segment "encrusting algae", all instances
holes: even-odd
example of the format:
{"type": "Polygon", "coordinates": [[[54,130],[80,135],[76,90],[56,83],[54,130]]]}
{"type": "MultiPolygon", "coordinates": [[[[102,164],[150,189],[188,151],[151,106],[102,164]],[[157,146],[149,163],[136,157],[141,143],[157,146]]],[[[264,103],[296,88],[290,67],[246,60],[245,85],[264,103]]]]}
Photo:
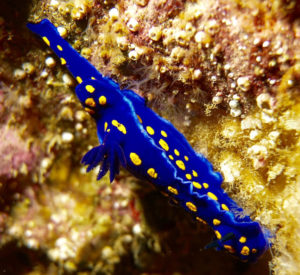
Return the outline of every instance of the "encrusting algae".
{"type": "Polygon", "coordinates": [[[299,155],[300,108],[299,101],[300,61],[300,36],[299,5],[297,1],[203,1],[151,0],[113,1],[47,0],[10,3],[4,0],[0,5],[0,35],[0,92],[1,154],[0,183],[1,208],[0,219],[1,269],[9,273],[40,274],[44,273],[125,274],[157,273],[196,274],[200,272],[216,274],[240,274],[240,268],[246,274],[269,274],[269,268],[275,274],[299,274],[300,252],[299,155]],[[103,74],[111,77],[123,87],[129,87],[147,99],[149,105],[175,125],[185,135],[196,151],[203,153],[224,176],[223,187],[252,217],[270,230],[274,235],[272,254],[268,253],[257,263],[247,267],[224,253],[201,249],[214,237],[206,226],[193,223],[181,209],[169,206],[167,200],[145,182],[140,182],[123,171],[111,186],[107,177],[97,183],[94,175],[88,175],[79,163],[85,152],[97,143],[94,125],[82,109],[74,94],[75,81],[61,65],[55,56],[26,29],[26,23],[39,21],[47,17],[57,26],[61,35],[103,74]],[[26,255],[28,262],[23,264],[16,254],[26,255]]]}

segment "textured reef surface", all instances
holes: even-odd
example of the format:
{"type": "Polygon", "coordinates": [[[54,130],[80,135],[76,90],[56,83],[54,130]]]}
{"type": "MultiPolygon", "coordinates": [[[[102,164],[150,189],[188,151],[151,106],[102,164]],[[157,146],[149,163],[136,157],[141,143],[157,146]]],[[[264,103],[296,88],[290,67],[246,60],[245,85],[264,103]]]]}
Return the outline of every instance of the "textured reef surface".
{"type": "Polygon", "coordinates": [[[236,274],[299,274],[300,266],[300,143],[299,139],[300,125],[300,1],[255,1],[221,0],[217,1],[143,0],[112,1],[78,0],[9,1],[5,0],[0,3],[0,246],[0,271],[11,274],[236,274]],[[255,264],[242,263],[223,252],[202,249],[214,238],[214,233],[204,224],[195,223],[182,209],[171,206],[166,198],[146,182],[139,181],[123,170],[111,186],[108,176],[96,183],[96,174],[87,174],[79,162],[85,152],[97,144],[96,130],[92,121],[81,107],[74,93],[76,82],[47,47],[26,29],[27,21],[37,22],[46,17],[57,26],[61,35],[102,73],[120,83],[122,88],[130,88],[148,100],[147,105],[169,120],[185,135],[196,151],[205,155],[222,174],[225,180],[222,186],[246,211],[254,219],[274,233],[272,252],[267,253],[255,264]]]}

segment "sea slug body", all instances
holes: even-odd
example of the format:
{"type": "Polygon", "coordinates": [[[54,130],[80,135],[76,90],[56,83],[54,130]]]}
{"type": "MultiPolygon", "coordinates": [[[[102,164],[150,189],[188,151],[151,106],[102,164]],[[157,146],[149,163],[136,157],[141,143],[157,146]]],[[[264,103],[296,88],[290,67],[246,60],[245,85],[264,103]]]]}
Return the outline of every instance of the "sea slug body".
{"type": "Polygon", "coordinates": [[[45,19],[37,24],[28,24],[28,28],[40,36],[44,41],[59,57],[62,65],[66,65],[69,70],[77,81],[76,94],[85,110],[95,119],[100,145],[88,151],[81,161],[87,166],[88,172],[100,164],[100,169],[97,179],[99,180],[110,170],[110,180],[113,181],[121,165],[137,177],[151,182],[160,190],[168,194],[192,215],[196,220],[203,221],[212,227],[217,238],[216,245],[218,249],[225,249],[232,254],[245,261],[256,261],[269,247],[269,233],[256,222],[252,221],[243,211],[221,188],[222,176],[213,170],[211,163],[203,156],[195,152],[181,133],[168,121],[158,115],[145,105],[145,100],[131,90],[121,90],[118,84],[111,79],[104,76],[79,54],[62,38],[57,30],[49,20],[45,19]]]}

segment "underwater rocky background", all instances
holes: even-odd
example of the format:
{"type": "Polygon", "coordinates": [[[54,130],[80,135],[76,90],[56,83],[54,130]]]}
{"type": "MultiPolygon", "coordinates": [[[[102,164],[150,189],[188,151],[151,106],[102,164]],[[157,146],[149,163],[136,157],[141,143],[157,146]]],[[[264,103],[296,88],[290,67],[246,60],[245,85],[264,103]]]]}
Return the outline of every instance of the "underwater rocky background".
{"type": "Polygon", "coordinates": [[[295,0],[260,1],[256,0],[200,0],[196,1],[164,0],[123,0],[119,1],[81,0],[1,0],[0,6],[0,274],[7,274],[270,274],[300,274],[300,140],[300,2],[295,0]],[[214,237],[214,233],[204,224],[196,223],[182,209],[172,206],[167,199],[148,183],[139,181],[124,170],[110,186],[108,176],[97,183],[95,173],[87,174],[80,161],[85,152],[98,143],[95,126],[81,107],[74,93],[75,81],[46,45],[26,28],[26,23],[48,18],[58,27],[61,34],[67,40],[103,74],[111,77],[121,85],[132,89],[147,99],[148,105],[170,121],[185,135],[196,151],[205,155],[222,174],[225,180],[222,186],[245,210],[254,219],[274,233],[273,247],[256,264],[243,263],[224,252],[203,249],[214,237]]]}

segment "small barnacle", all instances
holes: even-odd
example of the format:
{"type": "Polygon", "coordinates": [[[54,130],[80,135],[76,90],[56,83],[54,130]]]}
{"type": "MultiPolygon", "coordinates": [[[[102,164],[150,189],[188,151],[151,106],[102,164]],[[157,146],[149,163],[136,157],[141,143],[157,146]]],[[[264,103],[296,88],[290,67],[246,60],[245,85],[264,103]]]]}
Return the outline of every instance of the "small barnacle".
{"type": "Polygon", "coordinates": [[[68,143],[72,142],[74,138],[74,135],[72,133],[68,132],[63,132],[61,136],[63,142],[68,143]]]}
{"type": "Polygon", "coordinates": [[[42,78],[47,78],[49,74],[46,70],[43,70],[40,75],[42,78]]]}
{"type": "Polygon", "coordinates": [[[65,36],[66,38],[67,32],[67,31],[65,27],[61,26],[60,25],[57,29],[58,33],[59,31],[60,36],[64,38],[65,36]]]}
{"type": "Polygon", "coordinates": [[[159,41],[161,37],[162,33],[161,28],[157,26],[158,27],[154,27],[150,28],[149,33],[148,31],[149,38],[153,40],[154,41],[159,41]]]}
{"type": "Polygon", "coordinates": [[[184,48],[183,50],[181,47],[174,47],[172,50],[170,55],[173,60],[177,62],[181,61],[185,54],[184,48]]]}
{"type": "Polygon", "coordinates": [[[65,15],[69,14],[70,13],[70,9],[69,6],[68,6],[64,4],[60,3],[58,6],[58,10],[60,14],[65,15]]]}
{"type": "Polygon", "coordinates": [[[77,111],[76,111],[75,115],[75,119],[78,121],[82,122],[83,121],[87,118],[86,112],[85,112],[81,110],[77,111]]]}
{"type": "Polygon", "coordinates": [[[137,4],[138,5],[143,7],[147,5],[148,4],[148,0],[135,0],[135,1],[137,4]]]}
{"type": "Polygon", "coordinates": [[[139,29],[140,26],[138,21],[134,18],[130,18],[128,22],[127,21],[127,26],[130,31],[135,32],[139,29]]]}
{"type": "Polygon", "coordinates": [[[270,41],[266,40],[268,41],[264,41],[262,45],[263,48],[269,47],[270,43],[270,41]]]}
{"type": "Polygon", "coordinates": [[[253,41],[253,45],[257,46],[258,45],[261,43],[261,39],[258,37],[256,37],[253,41]]]}
{"type": "Polygon", "coordinates": [[[76,131],[80,131],[84,128],[83,127],[82,123],[76,123],[75,126],[76,131]]]}
{"type": "Polygon", "coordinates": [[[75,7],[72,9],[71,14],[72,19],[77,20],[79,20],[83,18],[88,12],[90,7],[89,7],[87,2],[85,1],[75,1],[75,7]]]}
{"type": "Polygon", "coordinates": [[[65,85],[66,84],[68,86],[72,86],[73,84],[73,80],[69,74],[63,74],[62,79],[65,85]]]}
{"type": "Polygon", "coordinates": [[[159,70],[160,73],[166,73],[168,70],[166,66],[161,66],[159,70]]]}
{"type": "Polygon", "coordinates": [[[251,130],[249,134],[249,139],[252,140],[256,140],[261,136],[262,132],[262,131],[255,129],[253,130],[251,130]]]}
{"type": "Polygon", "coordinates": [[[239,107],[239,101],[235,99],[229,101],[229,105],[231,109],[234,109],[239,107]]]}
{"type": "Polygon", "coordinates": [[[242,112],[241,113],[241,109],[237,108],[235,109],[231,109],[230,112],[231,116],[236,117],[240,116],[242,112]]]}
{"type": "Polygon", "coordinates": [[[217,80],[217,76],[216,75],[212,75],[211,77],[211,81],[214,82],[218,81],[217,80]]]}
{"type": "Polygon", "coordinates": [[[228,73],[228,77],[232,79],[233,77],[234,79],[234,74],[235,73],[232,72],[228,73]]]}
{"type": "Polygon", "coordinates": [[[83,49],[82,47],[81,53],[85,58],[89,58],[91,56],[92,50],[90,48],[86,47],[84,47],[83,49]]]}
{"type": "Polygon", "coordinates": [[[68,106],[64,106],[61,110],[59,116],[63,119],[72,121],[73,119],[73,110],[68,106]]]}
{"type": "Polygon", "coordinates": [[[117,8],[113,8],[109,10],[109,16],[112,21],[114,21],[118,20],[119,16],[119,10],[117,8]]]}
{"type": "Polygon", "coordinates": [[[187,32],[194,33],[195,31],[195,27],[189,22],[188,22],[185,27],[185,29],[187,32]]]}
{"type": "Polygon", "coordinates": [[[268,64],[269,67],[272,68],[276,66],[277,64],[276,60],[272,59],[268,64]]]}
{"type": "Polygon", "coordinates": [[[59,3],[59,1],[57,0],[51,0],[50,5],[50,6],[54,7],[58,7],[59,3]]]}
{"type": "Polygon", "coordinates": [[[102,250],[101,254],[103,259],[105,260],[109,260],[111,258],[115,255],[114,250],[109,246],[105,246],[102,250]]]}
{"type": "Polygon", "coordinates": [[[177,41],[179,45],[183,46],[187,45],[189,41],[188,37],[188,33],[187,32],[182,30],[183,31],[176,32],[175,36],[176,40],[177,41]]]}
{"type": "Polygon", "coordinates": [[[136,61],[138,59],[139,55],[137,51],[135,50],[133,50],[129,52],[128,57],[132,60],[136,61]]]}
{"type": "Polygon", "coordinates": [[[249,90],[250,88],[250,81],[248,76],[242,76],[244,77],[239,77],[237,80],[237,84],[240,89],[245,92],[249,90]]]}
{"type": "Polygon", "coordinates": [[[224,69],[224,73],[227,74],[228,74],[231,68],[231,65],[227,63],[226,63],[223,68],[224,69]]]}
{"type": "Polygon", "coordinates": [[[66,261],[64,264],[64,266],[68,272],[72,272],[76,271],[77,266],[76,265],[74,262],[70,261],[66,261]]]}
{"type": "Polygon", "coordinates": [[[210,20],[205,24],[205,32],[206,32],[213,35],[214,34],[218,32],[220,26],[219,26],[218,22],[214,19],[210,20]]]}
{"type": "Polygon", "coordinates": [[[212,100],[213,104],[217,104],[216,105],[221,103],[223,100],[224,99],[220,96],[217,96],[217,95],[213,97],[212,100]]]}
{"type": "Polygon", "coordinates": [[[193,79],[196,79],[197,80],[201,78],[202,74],[201,70],[200,69],[196,69],[195,71],[194,69],[193,75],[193,79]]]}
{"type": "Polygon", "coordinates": [[[128,49],[129,43],[126,37],[122,36],[121,37],[117,37],[116,41],[119,48],[124,51],[128,49]]]}
{"type": "Polygon", "coordinates": [[[271,97],[272,96],[266,93],[263,93],[256,97],[258,98],[256,98],[257,106],[261,109],[265,109],[269,110],[273,108],[271,107],[275,104],[275,100],[271,97]]]}
{"type": "Polygon", "coordinates": [[[261,76],[265,73],[264,72],[263,68],[259,67],[260,66],[255,66],[254,70],[254,74],[257,76],[261,76]]]}
{"type": "Polygon", "coordinates": [[[50,68],[53,68],[56,64],[55,59],[52,57],[47,57],[45,61],[46,66],[50,68]]]}
{"type": "Polygon", "coordinates": [[[280,132],[278,131],[271,131],[268,136],[270,140],[276,141],[280,135],[280,132]]]}
{"type": "Polygon", "coordinates": [[[34,65],[30,64],[32,63],[27,62],[25,63],[24,64],[23,62],[22,67],[25,72],[25,73],[30,75],[31,74],[35,71],[35,69],[34,65]]]}
{"type": "Polygon", "coordinates": [[[211,41],[211,36],[207,33],[203,31],[200,31],[196,33],[194,38],[197,43],[204,45],[209,44],[211,41]]]}
{"type": "Polygon", "coordinates": [[[18,102],[19,100],[19,105],[25,108],[29,108],[32,107],[32,100],[30,96],[28,95],[24,96],[26,95],[22,96],[20,96],[18,102]]]}
{"type": "Polygon", "coordinates": [[[140,224],[138,223],[134,225],[132,229],[134,235],[140,235],[142,233],[142,229],[140,224]]]}
{"type": "Polygon", "coordinates": [[[260,63],[262,61],[262,57],[261,56],[257,56],[255,60],[256,60],[256,62],[260,63]]]}
{"type": "Polygon", "coordinates": [[[25,71],[21,69],[15,69],[13,73],[15,78],[18,80],[24,79],[26,75],[25,71]]]}

